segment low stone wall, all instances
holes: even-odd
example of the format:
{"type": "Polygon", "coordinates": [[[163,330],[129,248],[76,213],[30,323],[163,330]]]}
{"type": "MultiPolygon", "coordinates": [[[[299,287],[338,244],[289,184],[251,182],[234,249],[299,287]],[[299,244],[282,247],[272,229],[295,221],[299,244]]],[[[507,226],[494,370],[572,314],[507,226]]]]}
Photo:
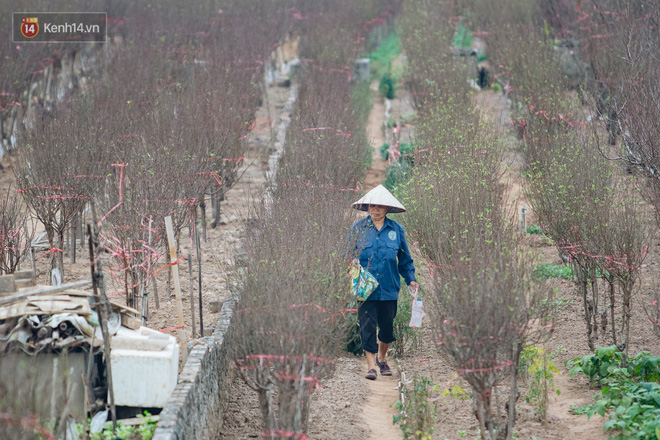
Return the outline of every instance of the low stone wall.
{"type": "Polygon", "coordinates": [[[224,410],[228,401],[228,396],[234,373],[231,367],[227,344],[229,334],[231,330],[231,319],[235,301],[229,298],[224,302],[213,336],[199,339],[188,356],[187,361],[179,376],[178,383],[169,400],[167,405],[160,414],[153,440],[179,440],[212,439],[217,437],[222,427],[224,410]]]}

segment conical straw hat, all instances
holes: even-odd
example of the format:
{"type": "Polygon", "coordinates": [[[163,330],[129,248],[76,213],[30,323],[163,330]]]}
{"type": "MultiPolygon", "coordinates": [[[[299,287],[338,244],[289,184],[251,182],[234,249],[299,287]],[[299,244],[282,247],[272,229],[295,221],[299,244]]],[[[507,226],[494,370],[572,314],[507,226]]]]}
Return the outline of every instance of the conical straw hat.
{"type": "Polygon", "coordinates": [[[359,200],[352,205],[355,210],[367,211],[370,204],[388,206],[389,208],[388,213],[401,213],[406,211],[403,205],[382,185],[378,185],[359,200]]]}

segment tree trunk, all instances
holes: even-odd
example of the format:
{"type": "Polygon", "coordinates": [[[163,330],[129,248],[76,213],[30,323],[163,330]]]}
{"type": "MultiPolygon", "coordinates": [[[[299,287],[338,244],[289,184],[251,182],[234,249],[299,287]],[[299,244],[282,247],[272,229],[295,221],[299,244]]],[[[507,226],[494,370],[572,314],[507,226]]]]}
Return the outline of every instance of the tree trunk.
{"type": "MultiPolygon", "coordinates": [[[[272,393],[270,389],[262,388],[258,389],[259,405],[262,416],[262,419],[264,427],[264,432],[269,432],[273,431],[277,429],[277,424],[275,418],[275,414],[273,410],[272,393]]],[[[270,435],[264,435],[265,438],[274,438],[274,436],[270,435]]]]}
{"type": "Polygon", "coordinates": [[[291,433],[302,434],[306,432],[308,421],[311,390],[314,384],[304,379],[313,376],[313,373],[308,370],[307,356],[303,356],[303,362],[299,370],[294,375],[291,379],[283,379],[278,389],[279,393],[278,421],[281,429],[291,433]]]}
{"type": "Polygon", "coordinates": [[[593,331],[592,326],[591,313],[591,309],[588,303],[588,296],[587,277],[584,269],[578,266],[578,269],[575,273],[581,277],[578,282],[580,283],[581,287],[583,300],[584,310],[585,315],[584,315],[587,327],[588,346],[593,353],[595,349],[592,333],[593,331]]]}
{"type": "Polygon", "coordinates": [[[219,226],[220,226],[221,214],[221,203],[220,203],[223,198],[218,195],[217,198],[215,205],[215,218],[211,225],[212,228],[214,229],[219,226]]]}
{"type": "Polygon", "coordinates": [[[49,248],[51,253],[50,258],[50,263],[51,285],[52,283],[52,274],[53,270],[57,268],[57,257],[55,249],[55,232],[51,227],[46,227],[46,231],[49,248]]]}
{"type": "Polygon", "coordinates": [[[618,345],[617,343],[615,319],[615,289],[613,280],[608,280],[610,287],[610,302],[611,322],[612,342],[614,346],[618,345]]]}
{"type": "Polygon", "coordinates": [[[623,360],[622,365],[623,367],[627,366],[627,359],[629,355],[630,337],[630,327],[632,311],[632,296],[633,282],[627,280],[622,284],[623,296],[623,306],[622,333],[623,354],[622,356],[623,360]]]}
{"type": "Polygon", "coordinates": [[[505,440],[512,440],[513,428],[515,424],[516,416],[516,404],[518,396],[517,380],[518,366],[520,355],[520,349],[518,343],[514,343],[513,350],[513,355],[514,365],[512,366],[511,377],[511,386],[509,399],[507,420],[505,434],[505,440]]]}
{"type": "Polygon", "coordinates": [[[592,276],[591,285],[593,306],[592,317],[593,317],[594,339],[598,341],[598,327],[599,329],[598,322],[598,298],[597,285],[596,283],[595,272],[592,276]]]}
{"type": "Polygon", "coordinates": [[[207,239],[206,211],[205,194],[203,194],[202,197],[202,201],[200,204],[201,223],[202,227],[202,237],[205,243],[207,239]]]}
{"type": "Polygon", "coordinates": [[[64,251],[65,244],[64,235],[64,230],[62,230],[58,232],[59,238],[59,248],[60,250],[56,252],[58,259],[58,263],[62,279],[62,282],[64,282],[64,273],[63,269],[64,251]]]}

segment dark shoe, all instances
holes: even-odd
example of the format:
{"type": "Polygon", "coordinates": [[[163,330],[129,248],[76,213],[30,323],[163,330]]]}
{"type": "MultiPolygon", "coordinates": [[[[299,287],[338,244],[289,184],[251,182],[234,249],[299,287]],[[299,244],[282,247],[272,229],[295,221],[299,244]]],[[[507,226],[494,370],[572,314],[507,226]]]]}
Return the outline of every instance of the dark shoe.
{"type": "Polygon", "coordinates": [[[376,380],[377,378],[377,371],[374,369],[370,369],[366,375],[365,376],[366,379],[372,380],[376,380]]]}
{"type": "Polygon", "coordinates": [[[389,366],[386,361],[380,362],[376,358],[376,363],[380,370],[381,375],[384,376],[392,376],[392,373],[389,366]]]}

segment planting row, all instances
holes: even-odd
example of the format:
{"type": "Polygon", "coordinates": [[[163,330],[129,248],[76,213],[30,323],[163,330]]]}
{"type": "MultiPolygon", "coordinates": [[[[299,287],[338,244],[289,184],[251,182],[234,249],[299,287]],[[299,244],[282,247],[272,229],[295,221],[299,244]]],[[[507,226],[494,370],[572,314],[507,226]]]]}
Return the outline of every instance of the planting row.
{"type": "MultiPolygon", "coordinates": [[[[619,349],[624,367],[630,346],[633,300],[639,289],[639,276],[654,227],[651,220],[655,204],[653,150],[648,143],[657,130],[648,117],[657,106],[653,99],[657,82],[656,57],[648,42],[657,40],[657,7],[629,1],[571,2],[567,13],[564,2],[472,1],[457,7],[450,2],[434,5],[412,0],[405,3],[400,39],[409,61],[406,83],[416,110],[416,137],[406,160],[389,168],[396,176],[394,190],[410,210],[403,222],[427,262],[432,281],[433,333],[444,357],[471,386],[482,438],[511,438],[514,418],[516,372],[521,350],[548,335],[553,315],[551,293],[532,279],[534,260],[516,235],[517,221],[509,203],[504,142],[475,108],[474,91],[477,79],[482,86],[487,67],[496,85],[511,102],[514,127],[519,135],[524,195],[544,233],[570,267],[583,302],[588,348],[595,351],[597,341],[608,341],[619,349]],[[506,421],[491,414],[492,396],[506,377],[510,391],[506,421]],[[474,57],[488,61],[477,71],[463,44],[478,35],[485,44],[474,45],[474,57]]],[[[658,313],[649,303],[647,310],[653,324],[658,313]]],[[[628,425],[609,423],[608,428],[630,430],[628,425]]],[[[648,323],[635,322],[646,332],[648,323]]]]}
{"type": "Polygon", "coordinates": [[[355,313],[356,304],[349,294],[347,273],[351,243],[346,238],[349,228],[356,218],[350,207],[371,155],[365,129],[370,93],[367,84],[354,83],[350,66],[363,49],[362,40],[374,24],[388,12],[387,6],[376,2],[350,2],[334,1],[316,5],[305,19],[301,39],[301,57],[304,61],[297,82],[297,96],[275,180],[261,207],[253,214],[254,224],[246,233],[247,267],[243,276],[240,297],[232,324],[232,359],[240,377],[257,393],[263,424],[263,438],[306,438],[310,408],[310,397],[322,379],[334,370],[335,359],[350,329],[348,315],[355,313]]]}

